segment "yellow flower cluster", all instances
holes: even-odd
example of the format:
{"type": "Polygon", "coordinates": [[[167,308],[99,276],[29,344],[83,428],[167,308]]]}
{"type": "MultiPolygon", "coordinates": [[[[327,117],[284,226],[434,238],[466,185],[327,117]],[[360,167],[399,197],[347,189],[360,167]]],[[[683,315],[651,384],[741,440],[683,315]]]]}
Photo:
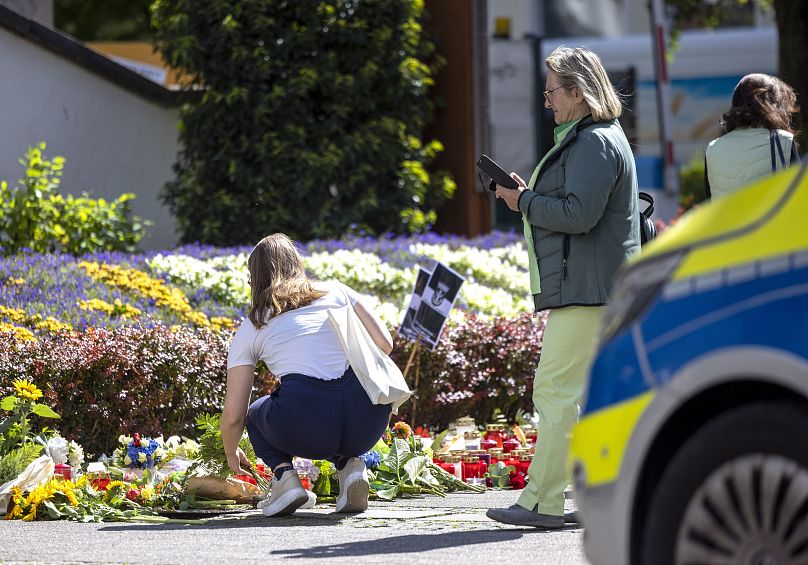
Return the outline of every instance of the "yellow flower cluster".
{"type": "Polygon", "coordinates": [[[19,309],[11,308],[0,305],[0,317],[3,317],[13,322],[23,323],[27,317],[24,311],[19,309]]]}
{"type": "Polygon", "coordinates": [[[114,265],[90,262],[82,262],[78,265],[83,268],[91,278],[127,290],[136,292],[146,297],[153,299],[158,307],[167,308],[179,314],[181,318],[199,327],[215,327],[204,313],[194,311],[185,295],[177,288],[168,287],[163,280],[150,277],[147,273],[134,269],[129,269],[114,265]]]}
{"type": "Polygon", "coordinates": [[[0,277],[0,284],[7,284],[20,286],[24,284],[25,284],[25,280],[22,278],[15,278],[11,277],[3,279],[4,278],[0,277]]]}
{"type": "Polygon", "coordinates": [[[33,324],[36,329],[42,330],[54,333],[64,330],[73,330],[71,324],[63,323],[50,316],[42,320],[39,315],[36,315],[30,319],[33,319],[33,324]]]}
{"type": "Polygon", "coordinates": [[[32,332],[25,328],[8,323],[0,322],[0,333],[11,333],[16,341],[35,341],[35,338],[32,332]]]}
{"type": "MultiPolygon", "coordinates": [[[[52,317],[43,318],[40,314],[29,315],[21,309],[11,308],[0,305],[0,318],[5,318],[11,322],[17,323],[50,332],[56,332],[64,330],[72,330],[72,327],[68,324],[63,323],[52,317]]],[[[0,322],[0,331],[9,331],[15,334],[18,339],[27,340],[33,340],[34,336],[26,329],[15,326],[10,323],[4,323],[0,322]]]]}
{"type": "Polygon", "coordinates": [[[18,379],[13,381],[13,388],[14,386],[16,396],[23,399],[33,400],[33,401],[37,400],[43,396],[42,392],[33,382],[28,379],[18,379]]]}
{"type": "Polygon", "coordinates": [[[23,521],[32,521],[36,519],[39,508],[45,501],[52,501],[63,502],[55,499],[61,495],[66,502],[72,506],[78,506],[78,500],[74,491],[76,487],[72,482],[61,477],[54,476],[47,482],[35,488],[25,497],[19,487],[12,487],[12,507],[3,518],[8,520],[21,517],[23,521]]]}
{"type": "Polygon", "coordinates": [[[93,311],[101,311],[106,313],[111,316],[114,315],[119,315],[124,318],[136,319],[142,314],[141,310],[128,304],[123,304],[119,299],[115,299],[112,304],[97,298],[87,300],[81,300],[78,304],[82,310],[93,311]]]}

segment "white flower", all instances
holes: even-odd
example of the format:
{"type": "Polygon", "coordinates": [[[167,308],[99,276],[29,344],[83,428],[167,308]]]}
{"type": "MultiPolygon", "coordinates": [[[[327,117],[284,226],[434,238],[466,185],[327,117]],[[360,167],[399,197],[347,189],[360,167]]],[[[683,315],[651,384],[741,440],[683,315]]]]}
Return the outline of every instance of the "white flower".
{"type": "Polygon", "coordinates": [[[84,452],[82,446],[75,442],[71,440],[68,445],[68,456],[69,462],[72,467],[79,468],[83,464],[84,460],[84,452]]]}
{"type": "Polygon", "coordinates": [[[119,443],[127,447],[132,440],[131,436],[121,435],[120,435],[118,439],[119,443]]]}
{"type": "Polygon", "coordinates": [[[157,448],[154,453],[154,455],[157,459],[158,458],[162,459],[165,454],[166,453],[164,449],[161,448],[157,448]]]}
{"type": "Polygon", "coordinates": [[[124,459],[124,463],[129,466],[132,462],[132,460],[130,456],[128,455],[126,455],[124,459]]]}
{"type": "Polygon", "coordinates": [[[147,459],[147,455],[143,452],[139,452],[141,453],[138,453],[138,461],[141,463],[145,463],[147,459]]]}
{"type": "Polygon", "coordinates": [[[68,441],[59,436],[54,436],[47,441],[46,448],[47,453],[51,458],[55,464],[63,464],[67,462],[68,456],[68,441]]]}

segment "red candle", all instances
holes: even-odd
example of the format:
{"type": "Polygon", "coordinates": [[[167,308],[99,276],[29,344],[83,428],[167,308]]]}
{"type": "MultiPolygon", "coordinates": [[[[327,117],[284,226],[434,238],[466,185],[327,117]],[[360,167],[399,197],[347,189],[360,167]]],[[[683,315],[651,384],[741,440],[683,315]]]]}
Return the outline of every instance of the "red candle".
{"type": "Polygon", "coordinates": [[[106,491],[112,479],[103,477],[101,478],[96,478],[91,481],[92,486],[97,490],[101,490],[106,491]]]}
{"type": "Polygon", "coordinates": [[[72,480],[72,468],[68,465],[60,463],[60,464],[55,465],[54,471],[54,475],[60,475],[66,480],[72,480]]]}
{"type": "MultiPolygon", "coordinates": [[[[503,436],[500,424],[486,424],[486,432],[483,440],[488,440],[496,442],[496,447],[501,448],[503,447],[503,436]]],[[[480,446],[483,447],[482,441],[480,446]]]]}
{"type": "Polygon", "coordinates": [[[521,443],[515,437],[511,437],[504,440],[502,445],[504,453],[508,453],[515,449],[521,449],[521,443]]]}
{"type": "Polygon", "coordinates": [[[528,455],[521,455],[519,458],[518,466],[517,468],[520,473],[527,476],[529,467],[532,461],[532,457],[528,455]]]}

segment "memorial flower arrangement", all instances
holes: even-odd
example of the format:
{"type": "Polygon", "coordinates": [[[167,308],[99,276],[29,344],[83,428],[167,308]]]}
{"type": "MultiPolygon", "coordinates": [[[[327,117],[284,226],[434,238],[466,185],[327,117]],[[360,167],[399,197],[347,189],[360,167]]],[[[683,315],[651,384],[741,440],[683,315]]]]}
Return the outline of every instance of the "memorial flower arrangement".
{"type": "Polygon", "coordinates": [[[161,436],[156,438],[144,437],[137,433],[133,433],[131,437],[121,435],[118,442],[122,445],[115,451],[113,459],[116,466],[143,469],[152,469],[163,461],[167,453],[163,446],[164,442],[161,436]]]}

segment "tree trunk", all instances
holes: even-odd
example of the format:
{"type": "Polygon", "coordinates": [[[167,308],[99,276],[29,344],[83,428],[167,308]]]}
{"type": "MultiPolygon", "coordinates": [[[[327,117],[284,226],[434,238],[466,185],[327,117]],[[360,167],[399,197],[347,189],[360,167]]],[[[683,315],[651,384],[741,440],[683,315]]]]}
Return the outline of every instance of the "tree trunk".
{"type": "Polygon", "coordinates": [[[798,141],[801,155],[808,151],[808,97],[808,0],[773,0],[779,36],[779,77],[794,88],[797,94],[797,101],[802,110],[795,116],[795,128],[799,130],[798,141]]]}

